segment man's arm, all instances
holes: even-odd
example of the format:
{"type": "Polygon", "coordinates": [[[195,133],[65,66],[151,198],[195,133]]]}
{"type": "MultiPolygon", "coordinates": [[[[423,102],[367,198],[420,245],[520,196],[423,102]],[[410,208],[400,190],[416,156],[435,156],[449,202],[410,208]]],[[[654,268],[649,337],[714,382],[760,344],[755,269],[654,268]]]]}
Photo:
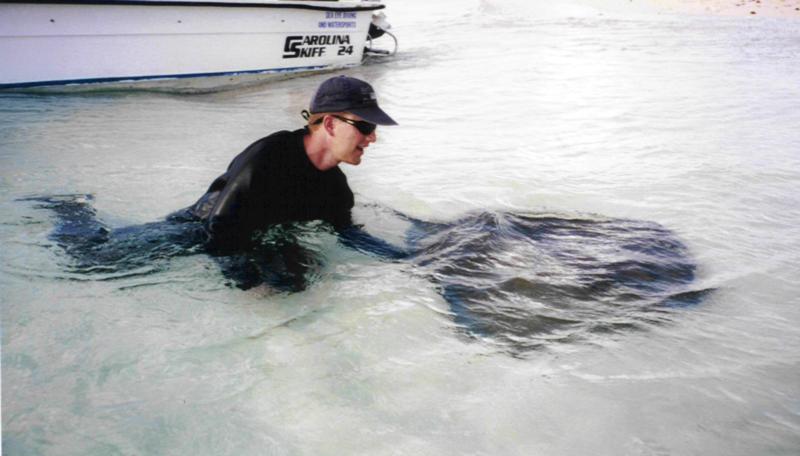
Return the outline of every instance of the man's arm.
{"type": "Polygon", "coordinates": [[[212,208],[208,213],[204,221],[204,226],[208,239],[207,245],[212,252],[222,254],[243,250],[250,246],[253,233],[253,209],[250,203],[253,197],[253,170],[249,167],[242,167],[237,173],[233,175],[216,197],[212,208]]]}

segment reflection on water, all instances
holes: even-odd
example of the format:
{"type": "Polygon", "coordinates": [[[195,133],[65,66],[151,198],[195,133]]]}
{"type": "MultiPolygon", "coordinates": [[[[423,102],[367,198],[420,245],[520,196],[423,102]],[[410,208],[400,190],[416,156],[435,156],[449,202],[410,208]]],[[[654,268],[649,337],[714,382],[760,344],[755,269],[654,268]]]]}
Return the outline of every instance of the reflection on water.
{"type": "MultiPolygon", "coordinates": [[[[348,230],[343,243],[384,259],[410,261],[422,275],[432,281],[448,303],[453,320],[464,333],[499,345],[515,355],[555,341],[577,341],[587,334],[620,332],[669,319],[670,309],[698,303],[707,290],[692,289],[696,268],[686,247],[671,232],[658,224],[638,221],[547,215],[481,212],[446,223],[423,222],[393,211],[377,208],[377,213],[397,217],[410,225],[405,234],[406,245],[394,248],[360,230],[348,230]]],[[[56,214],[56,226],[50,237],[71,257],[70,272],[105,280],[160,272],[171,257],[202,253],[205,236],[200,223],[173,215],[162,221],[111,230],[98,219],[89,194],[25,198],[56,214]]],[[[331,234],[331,228],[319,222],[276,225],[260,235],[258,244],[248,252],[214,257],[226,278],[238,288],[247,289],[263,285],[285,292],[302,292],[317,278],[325,254],[310,241],[315,235],[331,234]]]]}

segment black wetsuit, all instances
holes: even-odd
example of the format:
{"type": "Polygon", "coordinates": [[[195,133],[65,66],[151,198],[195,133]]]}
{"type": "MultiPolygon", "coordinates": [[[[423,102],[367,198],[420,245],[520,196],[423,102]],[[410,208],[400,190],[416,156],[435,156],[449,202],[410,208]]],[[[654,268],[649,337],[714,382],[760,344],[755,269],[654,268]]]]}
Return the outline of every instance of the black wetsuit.
{"type": "Polygon", "coordinates": [[[318,170],[307,157],[303,141],[307,129],[300,129],[292,132],[284,131],[278,132],[257,141],[248,147],[233,160],[226,171],[213,182],[206,193],[192,206],[186,209],[185,213],[202,220],[209,238],[208,245],[213,251],[224,252],[246,249],[255,233],[277,223],[321,220],[331,223],[336,230],[342,230],[351,224],[350,212],[354,204],[353,194],[348,185],[346,177],[338,167],[323,171],[318,170]]]}

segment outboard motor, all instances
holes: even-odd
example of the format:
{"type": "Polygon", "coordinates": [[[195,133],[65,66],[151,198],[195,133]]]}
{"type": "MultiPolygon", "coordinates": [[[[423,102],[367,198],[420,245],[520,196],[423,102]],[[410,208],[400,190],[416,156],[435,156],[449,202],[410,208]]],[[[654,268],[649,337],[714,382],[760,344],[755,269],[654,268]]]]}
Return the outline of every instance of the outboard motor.
{"type": "Polygon", "coordinates": [[[398,44],[396,37],[387,30],[392,27],[387,21],[384,13],[380,12],[372,15],[372,20],[369,27],[367,39],[367,46],[365,47],[364,56],[373,55],[381,55],[388,56],[393,55],[397,52],[398,44]],[[375,47],[373,40],[381,37],[385,35],[390,36],[394,42],[394,46],[393,50],[380,49],[375,47]]]}

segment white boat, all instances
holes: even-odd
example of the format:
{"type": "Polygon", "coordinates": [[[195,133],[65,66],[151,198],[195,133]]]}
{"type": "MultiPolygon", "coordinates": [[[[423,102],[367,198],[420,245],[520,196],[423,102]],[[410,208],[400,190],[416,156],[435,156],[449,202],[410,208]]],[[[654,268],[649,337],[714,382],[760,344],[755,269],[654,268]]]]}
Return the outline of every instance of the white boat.
{"type": "Polygon", "coordinates": [[[383,4],[376,0],[226,0],[204,1],[176,0],[56,0],[32,1],[4,0],[0,5],[0,90],[83,90],[140,88],[185,91],[204,91],[226,86],[247,84],[271,77],[293,73],[336,69],[359,65],[374,36],[381,34],[383,4]]]}

